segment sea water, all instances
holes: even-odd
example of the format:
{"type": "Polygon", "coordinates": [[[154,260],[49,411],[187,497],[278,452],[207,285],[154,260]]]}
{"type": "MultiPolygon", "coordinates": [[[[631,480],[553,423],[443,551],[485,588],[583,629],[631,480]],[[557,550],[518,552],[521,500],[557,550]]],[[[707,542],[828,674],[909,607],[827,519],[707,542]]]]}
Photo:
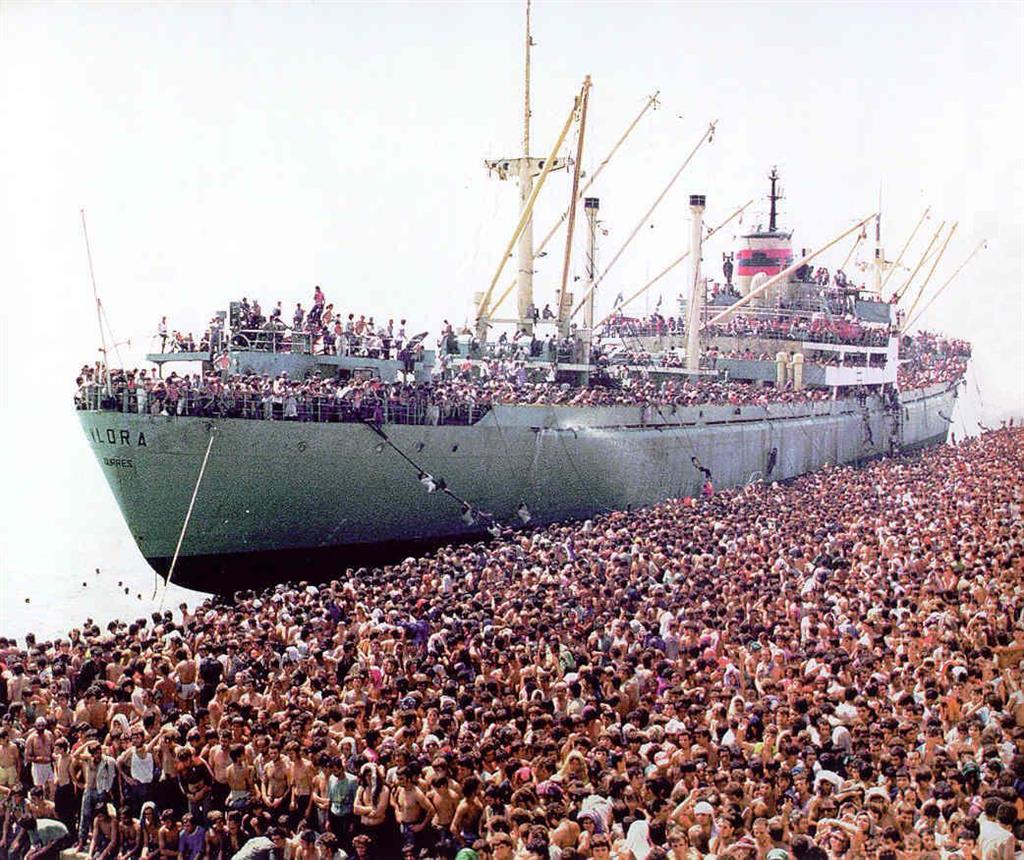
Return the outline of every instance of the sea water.
{"type": "Polygon", "coordinates": [[[63,635],[89,618],[102,627],[115,618],[131,621],[164,607],[180,618],[177,607],[183,602],[192,607],[206,596],[174,585],[165,588],[138,551],[69,402],[60,410],[26,419],[24,413],[5,421],[5,445],[16,455],[7,458],[4,494],[0,509],[3,539],[0,545],[0,636],[17,638],[20,643],[27,632],[34,632],[39,640],[63,635]]]}

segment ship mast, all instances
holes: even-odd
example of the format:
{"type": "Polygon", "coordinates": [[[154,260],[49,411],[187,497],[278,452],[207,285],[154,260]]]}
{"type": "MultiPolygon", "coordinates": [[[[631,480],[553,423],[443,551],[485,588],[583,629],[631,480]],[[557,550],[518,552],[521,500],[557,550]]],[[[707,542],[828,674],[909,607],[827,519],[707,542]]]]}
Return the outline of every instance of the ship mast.
{"type": "Polygon", "coordinates": [[[523,137],[523,157],[528,159],[530,148],[530,121],[531,117],[530,98],[532,34],[531,29],[531,0],[527,0],[526,9],[525,50],[524,77],[524,114],[523,137]]]}
{"type": "MultiPolygon", "coordinates": [[[[638,124],[648,109],[657,106],[657,92],[647,98],[644,106],[632,121],[593,173],[588,176],[586,181],[579,190],[577,196],[578,200],[585,198],[587,192],[594,183],[628,137],[638,124]]],[[[567,218],[569,213],[567,209],[552,226],[535,250],[535,257],[540,256],[547,245],[567,218]]],[[[489,306],[492,313],[501,305],[516,286],[516,281],[510,281],[505,289],[497,299],[489,306]]]]}
{"type": "MultiPolygon", "coordinates": [[[[532,213],[519,239],[518,248],[517,309],[520,328],[531,334],[533,330],[533,218],[532,213]]],[[[520,207],[522,211],[526,206],[533,188],[533,167],[530,162],[530,121],[531,117],[530,98],[531,56],[532,38],[530,22],[531,0],[527,0],[526,13],[524,80],[523,152],[518,164],[519,174],[520,207]]]]}
{"type": "Polygon", "coordinates": [[[96,309],[98,326],[101,340],[101,349],[103,356],[105,384],[105,393],[109,398],[112,393],[112,388],[109,364],[109,357],[103,323],[103,306],[98,295],[90,246],[87,229],[85,212],[82,208],[80,212],[84,241],[87,254],[88,267],[96,309]]]}
{"type": "Polygon", "coordinates": [[[777,192],[777,183],[780,178],[776,167],[773,166],[769,177],[771,184],[770,197],[769,232],[773,233],[776,232],[777,216],[777,201],[782,198],[781,192],[777,192]]]}
{"type": "MultiPolygon", "coordinates": [[[[484,162],[488,169],[497,173],[499,179],[507,179],[514,176],[519,180],[520,216],[529,215],[518,237],[517,248],[517,328],[527,334],[532,334],[534,321],[533,278],[534,249],[533,244],[533,214],[529,209],[534,187],[534,180],[545,169],[545,160],[530,157],[530,131],[531,109],[530,89],[531,75],[531,49],[534,44],[531,29],[531,1],[527,0],[525,44],[523,126],[523,152],[520,157],[494,160],[484,162]]],[[[486,320],[490,315],[489,300],[482,305],[478,327],[478,336],[482,341],[486,336],[486,320]]],[[[565,159],[555,158],[547,170],[565,167],[565,159]]]]}

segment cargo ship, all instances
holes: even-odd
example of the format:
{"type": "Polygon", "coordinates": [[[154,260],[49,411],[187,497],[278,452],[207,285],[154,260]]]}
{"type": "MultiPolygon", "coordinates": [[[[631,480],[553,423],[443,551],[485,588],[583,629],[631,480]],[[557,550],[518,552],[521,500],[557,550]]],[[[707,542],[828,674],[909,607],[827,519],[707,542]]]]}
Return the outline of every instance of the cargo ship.
{"type": "MultiPolygon", "coordinates": [[[[504,177],[518,179],[522,219],[508,250],[518,245],[517,308],[511,319],[499,320],[489,291],[477,295],[475,327],[445,333],[435,351],[421,342],[383,351],[333,349],[282,322],[248,330],[236,304],[219,315],[222,325],[200,350],[147,356],[158,369],[171,362],[196,361],[208,377],[379,382],[384,392],[395,378],[425,390],[454,374],[476,375],[510,349],[492,335],[503,322],[516,331],[524,373],[543,373],[551,384],[572,392],[629,390],[632,379],[655,385],[734,387],[741,395],[698,402],[565,397],[559,402],[493,401],[446,410],[381,397],[370,410],[326,397],[241,399],[197,393],[183,406],[159,408],[108,372],[83,384],[76,399],[77,417],[140,552],[153,569],[182,585],[207,592],[226,592],[278,580],[329,579],[341,566],[373,565],[444,542],[484,539],[501,528],[527,528],[708,493],[757,481],[782,481],[822,467],[851,463],[945,441],[960,380],[900,373],[919,350],[892,302],[881,300],[887,265],[876,233],[873,288],[857,288],[812,266],[820,252],[794,254],[791,233],[777,227],[778,174],[772,170],[769,224],[747,233],[724,264],[724,284],[712,284],[701,271],[705,197],[692,194],[689,263],[678,318],[629,319],[620,303],[606,320],[594,322],[597,198],[582,196],[579,160],[530,157],[528,103],[523,156],[486,164],[504,177]],[[554,169],[574,170],[569,227],[582,200],[592,244],[578,325],[564,277],[554,312],[541,319],[533,302],[532,203],[539,183],[554,169]],[[547,324],[552,332],[546,343],[537,335],[547,324]]],[[[589,79],[572,105],[575,121],[584,123],[589,79]]],[[[880,221],[877,213],[857,224],[855,230],[880,221]]]]}

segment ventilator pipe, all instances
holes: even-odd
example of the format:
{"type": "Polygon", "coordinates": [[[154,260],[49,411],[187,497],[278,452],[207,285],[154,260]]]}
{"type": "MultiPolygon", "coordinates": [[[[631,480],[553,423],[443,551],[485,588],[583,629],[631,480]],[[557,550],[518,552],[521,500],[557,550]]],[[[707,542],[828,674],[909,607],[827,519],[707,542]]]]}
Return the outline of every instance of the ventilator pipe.
{"type": "Polygon", "coordinates": [[[803,389],[804,354],[798,352],[793,356],[792,363],[792,377],[794,390],[798,391],[803,389]]]}
{"type": "MultiPolygon", "coordinates": [[[[624,300],[616,305],[615,309],[604,317],[595,326],[600,327],[645,292],[682,262],[689,257],[690,252],[687,250],[662,270],[654,277],[624,300]]],[[[749,199],[746,203],[736,209],[723,221],[708,232],[703,241],[709,240],[735,218],[743,213],[754,201],[749,199]]],[[[591,287],[590,292],[595,288],[591,287]]]]}
{"type": "Polygon", "coordinates": [[[776,372],[777,370],[776,381],[777,387],[781,388],[786,384],[788,376],[789,355],[784,351],[779,351],[776,356],[776,372]]]}
{"type": "Polygon", "coordinates": [[[691,195],[689,199],[691,216],[690,257],[687,338],[687,348],[686,365],[688,370],[695,371],[699,369],[700,349],[700,322],[703,315],[705,288],[700,279],[700,271],[703,229],[703,215],[706,204],[705,195],[691,195]]]}

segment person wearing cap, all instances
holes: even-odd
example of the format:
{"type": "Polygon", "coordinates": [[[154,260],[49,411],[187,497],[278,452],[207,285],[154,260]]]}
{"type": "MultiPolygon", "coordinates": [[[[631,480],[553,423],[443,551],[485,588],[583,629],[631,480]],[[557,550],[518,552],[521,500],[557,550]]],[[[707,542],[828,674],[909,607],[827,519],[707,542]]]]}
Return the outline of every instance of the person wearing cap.
{"type": "Polygon", "coordinates": [[[693,819],[694,823],[690,831],[690,841],[696,847],[709,846],[712,840],[717,838],[719,834],[719,828],[715,820],[715,811],[713,806],[705,800],[700,800],[695,803],[692,808],[693,819]]]}

